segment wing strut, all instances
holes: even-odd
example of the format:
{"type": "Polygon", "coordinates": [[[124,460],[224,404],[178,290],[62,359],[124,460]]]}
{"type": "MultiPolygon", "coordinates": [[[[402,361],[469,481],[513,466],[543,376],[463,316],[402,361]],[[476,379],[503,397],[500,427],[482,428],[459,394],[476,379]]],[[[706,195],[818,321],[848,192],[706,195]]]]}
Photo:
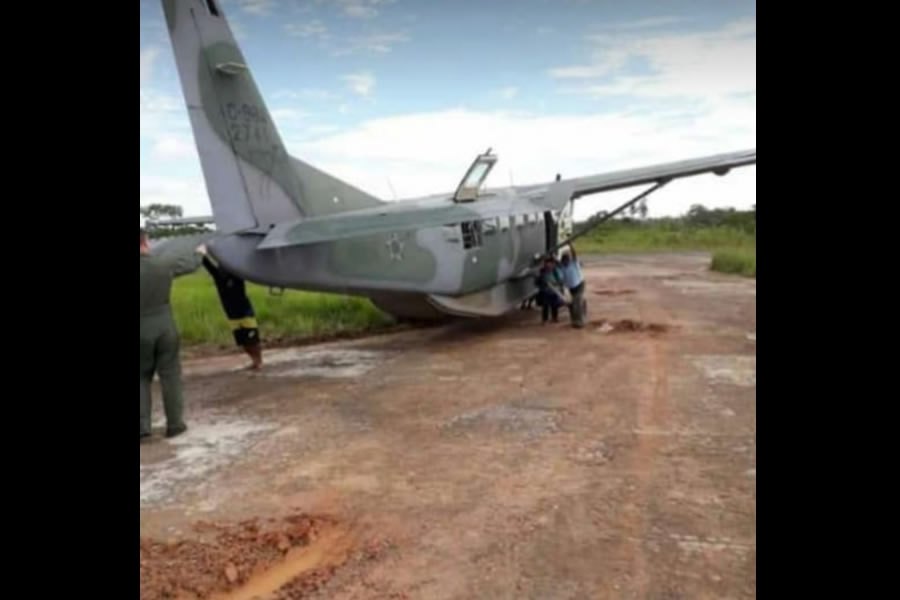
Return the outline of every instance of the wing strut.
{"type": "Polygon", "coordinates": [[[661,179],[655,185],[633,198],[605,216],[592,223],[586,228],[563,241],[558,243],[544,254],[538,258],[542,259],[547,256],[554,255],[560,248],[570,244],[571,242],[597,227],[599,225],[611,219],[628,208],[669,183],[672,179],[661,179]]]}

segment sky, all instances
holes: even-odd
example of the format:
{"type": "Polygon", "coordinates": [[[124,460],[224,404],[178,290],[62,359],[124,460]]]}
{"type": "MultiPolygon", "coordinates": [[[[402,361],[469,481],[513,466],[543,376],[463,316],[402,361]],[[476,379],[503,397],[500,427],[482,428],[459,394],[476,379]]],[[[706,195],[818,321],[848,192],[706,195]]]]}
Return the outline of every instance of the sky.
{"type": "MultiPolygon", "coordinates": [[[[491,146],[500,159],[487,181],[489,187],[547,182],[556,176],[575,177],[756,147],[756,2],[740,0],[452,0],[217,0],[237,38],[289,153],[387,201],[453,190],[476,155],[491,146]]],[[[186,216],[210,215],[211,211],[159,0],[141,0],[140,47],[141,111],[141,205],[160,203],[181,205],[186,216]]],[[[756,166],[738,168],[725,177],[709,175],[679,180],[649,197],[649,216],[683,214],[693,204],[744,209],[756,203],[756,166]]],[[[642,189],[632,188],[576,200],[575,215],[578,220],[611,209],[642,189]]]]}

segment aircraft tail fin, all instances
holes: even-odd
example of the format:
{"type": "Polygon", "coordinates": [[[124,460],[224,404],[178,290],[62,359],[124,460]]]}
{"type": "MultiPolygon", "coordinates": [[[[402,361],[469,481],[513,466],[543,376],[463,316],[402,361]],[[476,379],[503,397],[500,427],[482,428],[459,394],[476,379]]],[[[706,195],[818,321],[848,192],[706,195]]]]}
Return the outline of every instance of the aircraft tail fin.
{"type": "Polygon", "coordinates": [[[267,231],[280,222],[378,205],[379,200],[289,156],[222,10],[219,0],[161,0],[177,64],[180,80],[217,228],[222,233],[245,231],[267,231]]]}

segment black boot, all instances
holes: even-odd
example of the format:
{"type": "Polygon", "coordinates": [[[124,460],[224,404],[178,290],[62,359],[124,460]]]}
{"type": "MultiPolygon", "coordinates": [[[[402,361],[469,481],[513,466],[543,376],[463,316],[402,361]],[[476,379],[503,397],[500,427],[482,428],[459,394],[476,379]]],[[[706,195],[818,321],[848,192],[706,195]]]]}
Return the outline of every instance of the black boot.
{"type": "Polygon", "coordinates": [[[177,436],[182,434],[187,431],[187,426],[182,423],[182,424],[172,427],[167,428],[166,433],[166,438],[173,438],[177,436]]]}

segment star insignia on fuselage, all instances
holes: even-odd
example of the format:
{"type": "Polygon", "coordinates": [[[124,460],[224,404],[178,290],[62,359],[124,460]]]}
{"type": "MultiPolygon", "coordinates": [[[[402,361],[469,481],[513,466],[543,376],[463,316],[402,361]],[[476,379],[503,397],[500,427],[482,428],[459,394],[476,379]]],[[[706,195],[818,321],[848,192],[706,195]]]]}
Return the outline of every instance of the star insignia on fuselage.
{"type": "Polygon", "coordinates": [[[395,232],[390,237],[386,243],[392,260],[399,261],[403,259],[403,252],[405,244],[395,232]]]}

